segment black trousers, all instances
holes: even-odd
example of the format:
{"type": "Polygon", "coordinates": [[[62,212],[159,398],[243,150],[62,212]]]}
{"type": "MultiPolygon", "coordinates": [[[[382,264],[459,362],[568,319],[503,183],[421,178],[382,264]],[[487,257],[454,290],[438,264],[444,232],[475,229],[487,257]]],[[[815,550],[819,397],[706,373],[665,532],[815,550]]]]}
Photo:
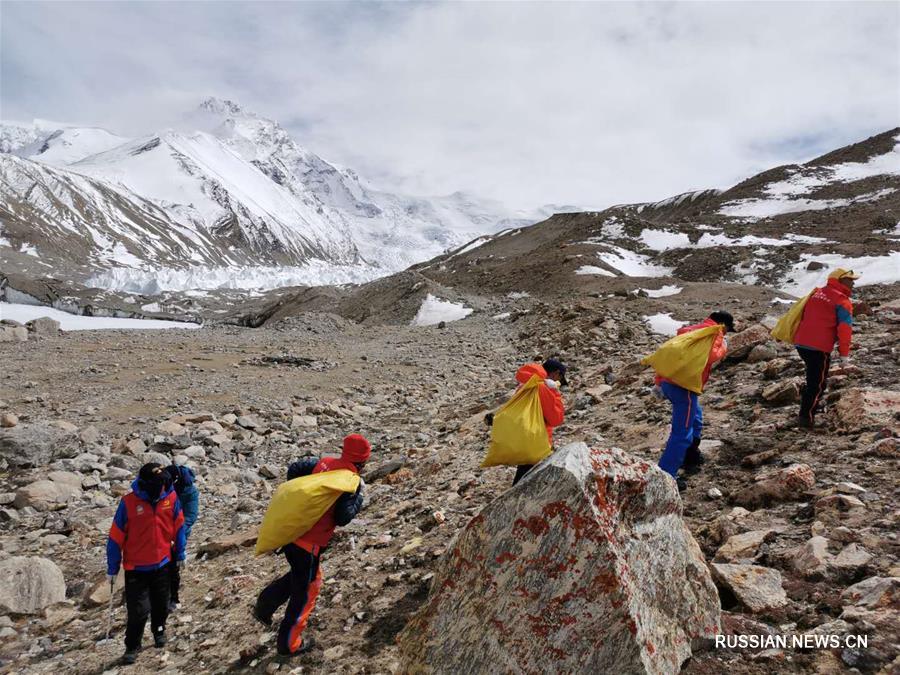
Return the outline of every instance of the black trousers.
{"type": "Polygon", "coordinates": [[[513,486],[517,484],[534,466],[534,464],[529,464],[525,465],[518,465],[514,479],[512,484],[513,486]]]}
{"type": "Polygon", "coordinates": [[[293,544],[289,544],[283,547],[283,552],[290,566],[289,572],[271,582],[257,597],[256,610],[259,616],[270,619],[281,605],[287,602],[284,617],[279,627],[277,638],[277,647],[279,652],[285,654],[296,652],[302,646],[302,635],[316,602],[321,584],[321,572],[319,564],[320,553],[312,553],[293,544]]]}
{"type": "Polygon", "coordinates": [[[160,569],[151,571],[125,571],[125,593],[127,612],[127,622],[125,636],[126,650],[130,651],[140,647],[148,616],[151,622],[151,631],[156,635],[163,632],[168,614],[170,583],[170,564],[160,569]]]}
{"type": "Polygon", "coordinates": [[[801,397],[800,416],[812,423],[818,405],[822,398],[827,387],[827,381],[831,359],[831,354],[822,351],[798,347],[797,350],[806,367],[806,381],[801,397]]]}
{"type": "MultiPolygon", "coordinates": [[[[170,589],[169,602],[179,603],[180,575],[180,571],[174,561],[170,566],[170,589]]],[[[170,560],[175,561],[174,549],[173,548],[170,556],[170,560]]]]}

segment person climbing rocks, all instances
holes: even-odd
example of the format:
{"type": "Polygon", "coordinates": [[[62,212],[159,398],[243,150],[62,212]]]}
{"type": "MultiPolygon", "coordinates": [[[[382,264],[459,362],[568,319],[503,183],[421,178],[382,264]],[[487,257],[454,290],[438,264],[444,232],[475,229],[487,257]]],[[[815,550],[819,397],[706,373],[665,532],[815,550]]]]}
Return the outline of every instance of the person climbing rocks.
{"type": "MultiPolygon", "coordinates": [[[[290,571],[273,581],[259,594],[252,615],[265,626],[271,626],[273,616],[279,607],[287,602],[287,606],[277,634],[277,653],[283,656],[294,656],[309,651],[316,642],[310,637],[304,639],[302,635],[315,605],[322,581],[320,562],[321,553],[328,545],[334,533],[335,527],[348,525],[362,508],[364,484],[361,477],[356,492],[343,494],[306,534],[281,549],[290,565],[290,571]]],[[[343,469],[359,474],[371,455],[371,444],[361,435],[351,434],[344,438],[341,457],[307,458],[291,463],[288,469],[288,480],[321,472],[343,469]]]]}
{"type": "MultiPolygon", "coordinates": [[[[567,384],[566,376],[567,366],[556,358],[550,358],[541,363],[530,363],[523,366],[516,372],[516,379],[520,386],[525,384],[536,374],[545,381],[539,385],[538,392],[543,416],[551,448],[553,441],[553,429],[562,424],[564,417],[564,404],[559,387],[567,384]]],[[[534,464],[518,465],[512,485],[515,485],[533,468],[534,464]]]]}
{"type": "Polygon", "coordinates": [[[132,485],[132,490],[121,499],[111,525],[107,546],[107,577],[112,585],[122,565],[125,571],[125,594],[127,610],[124,663],[133,665],[141,648],[142,636],[149,615],[155,647],[160,648],[166,644],[165,626],[168,614],[170,583],[169,573],[171,563],[179,568],[183,566],[185,558],[185,537],[184,516],[178,496],[168,483],[166,470],[158,463],[148,463],[142,466],[132,485]]]}
{"type": "MultiPolygon", "coordinates": [[[[195,484],[195,475],[192,469],[187,466],[173,464],[165,467],[168,483],[175,491],[181,504],[184,520],[185,541],[189,538],[193,526],[198,518],[199,510],[199,491],[195,484]]],[[[173,612],[179,607],[180,571],[177,565],[171,564],[170,569],[170,586],[169,613],[173,612]]]]}
{"type": "MultiPolygon", "coordinates": [[[[703,426],[703,417],[698,394],[682,387],[667,379],[657,375],[653,392],[658,399],[668,399],[672,404],[671,430],[665,448],[659,461],[659,467],[675,478],[680,492],[686,488],[686,478],[677,475],[681,468],[683,475],[690,475],[699,471],[701,466],[705,461],[700,449],[703,426]]],[[[714,311],[701,323],[678,328],[678,335],[718,325],[724,326],[726,332],[734,332],[734,320],[731,314],[725,311],[714,311]]],[[[728,343],[720,332],[713,342],[701,379],[704,386],[707,382],[713,365],[726,356],[728,343]]]]}
{"type": "Polygon", "coordinates": [[[839,268],[829,274],[826,285],[815,289],[807,300],[797,329],[794,335],[794,344],[805,365],[806,381],[802,391],[800,408],[797,419],[798,428],[814,428],[815,415],[826,390],[831,361],[831,355],[836,343],[842,365],[849,364],[851,347],[853,307],[850,298],[855,282],[861,276],[850,270],[839,268]]]}

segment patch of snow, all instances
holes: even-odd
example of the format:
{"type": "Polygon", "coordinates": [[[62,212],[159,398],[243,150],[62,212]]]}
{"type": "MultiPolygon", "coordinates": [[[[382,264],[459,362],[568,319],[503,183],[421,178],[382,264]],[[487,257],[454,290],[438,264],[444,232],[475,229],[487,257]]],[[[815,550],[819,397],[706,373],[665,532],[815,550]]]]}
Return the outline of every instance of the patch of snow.
{"type": "Polygon", "coordinates": [[[654,298],[665,297],[675,295],[679,293],[683,290],[682,288],[674,285],[665,285],[660,288],[655,290],[651,289],[642,289],[649,297],[654,298]]]}
{"type": "Polygon", "coordinates": [[[462,303],[458,303],[442,300],[428,293],[422,303],[416,315],[411,322],[411,326],[428,326],[435,325],[441,322],[451,322],[463,319],[472,313],[473,309],[465,307],[462,303]]]}
{"type": "Polygon", "coordinates": [[[659,313],[657,314],[643,317],[644,321],[648,324],[652,332],[662,335],[671,336],[675,334],[677,330],[686,324],[686,322],[673,319],[670,313],[659,313]]]}
{"type": "Polygon", "coordinates": [[[10,319],[23,323],[42,317],[47,317],[60,321],[60,329],[69,331],[84,330],[142,329],[195,329],[200,328],[200,324],[173,321],[115,318],[74,315],[46,306],[24,305],[20,304],[0,303],[0,319],[10,319]]]}
{"type": "Polygon", "coordinates": [[[819,200],[803,198],[792,199],[787,197],[754,198],[729,202],[723,205],[717,212],[721,215],[732,217],[754,219],[766,218],[795,212],[832,209],[847,206],[854,203],[873,201],[896,192],[896,188],[888,188],[865,194],[852,198],[819,200]]]}
{"type": "Polygon", "coordinates": [[[616,276],[614,273],[596,266],[585,265],[580,267],[575,273],[577,275],[598,275],[612,277],[616,276]]]}
{"type": "Polygon", "coordinates": [[[479,237],[455,252],[451,255],[450,255],[448,259],[454,258],[481,246],[483,244],[490,241],[490,237],[479,237]]]}
{"type": "Polygon", "coordinates": [[[511,316],[511,312],[504,312],[493,316],[492,317],[493,320],[503,320],[508,318],[511,316]]]}
{"type": "Polygon", "coordinates": [[[900,282],[900,251],[893,251],[885,256],[872,256],[848,257],[837,254],[804,254],[799,262],[794,264],[780,285],[779,290],[798,297],[806,293],[811,289],[825,284],[829,273],[834,269],[839,267],[852,270],[862,276],[856,282],[856,286],[893,283],[900,282]],[[816,261],[825,264],[826,268],[812,271],[805,269],[810,261],[816,261]]]}
{"type": "Polygon", "coordinates": [[[772,299],[770,304],[792,304],[796,301],[791,299],[777,298],[777,297],[772,299]]]}
{"type": "Polygon", "coordinates": [[[141,306],[141,310],[146,312],[150,312],[157,313],[161,311],[160,305],[156,302],[152,302],[141,306]]]}
{"type": "Polygon", "coordinates": [[[784,236],[784,238],[798,243],[831,243],[826,239],[821,237],[793,234],[789,233],[784,236]]]}
{"type": "Polygon", "coordinates": [[[626,237],[622,223],[618,222],[616,218],[609,218],[601,226],[601,236],[614,239],[619,238],[626,237]]]}
{"type": "Polygon", "coordinates": [[[518,292],[513,292],[507,293],[506,297],[513,300],[522,299],[530,297],[530,295],[528,292],[520,291],[518,292]]]}
{"type": "Polygon", "coordinates": [[[20,252],[33,257],[40,257],[35,246],[31,244],[22,244],[21,249],[20,247],[20,252]]]}
{"type": "Polygon", "coordinates": [[[648,256],[638,254],[620,247],[610,246],[613,251],[597,253],[598,257],[606,264],[627,276],[638,277],[655,277],[671,275],[673,269],[651,263],[648,256]]]}
{"type": "Polygon", "coordinates": [[[671,249],[690,247],[690,241],[688,235],[684,233],[652,229],[645,229],[641,232],[640,239],[644,245],[656,251],[665,251],[671,249]]]}

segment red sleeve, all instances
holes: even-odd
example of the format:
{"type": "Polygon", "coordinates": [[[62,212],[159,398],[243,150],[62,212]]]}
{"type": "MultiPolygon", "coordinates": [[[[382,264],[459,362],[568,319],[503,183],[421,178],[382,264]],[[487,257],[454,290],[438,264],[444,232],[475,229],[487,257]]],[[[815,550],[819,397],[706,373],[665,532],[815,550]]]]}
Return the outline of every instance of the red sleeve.
{"type": "Polygon", "coordinates": [[[558,391],[549,387],[544,383],[539,386],[539,395],[544,419],[547,426],[552,427],[558,426],[563,423],[564,415],[564,407],[561,395],[558,391]]]}
{"type": "Polygon", "coordinates": [[[719,331],[714,341],[710,354],[708,364],[709,366],[723,359],[727,352],[727,347],[722,333],[719,331]]]}

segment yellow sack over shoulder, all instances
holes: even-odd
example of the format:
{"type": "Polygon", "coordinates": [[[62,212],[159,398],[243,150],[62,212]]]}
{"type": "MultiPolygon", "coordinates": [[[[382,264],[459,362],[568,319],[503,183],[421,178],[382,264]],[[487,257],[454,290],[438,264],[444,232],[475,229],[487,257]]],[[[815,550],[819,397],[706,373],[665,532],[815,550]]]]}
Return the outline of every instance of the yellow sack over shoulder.
{"type": "Polygon", "coordinates": [[[813,291],[793,304],[786,314],[781,317],[771,332],[772,336],[777,340],[790,344],[793,344],[795,334],[802,318],[803,312],[806,304],[814,291],[813,291]]]}
{"type": "Polygon", "coordinates": [[[361,477],[346,468],[298,477],[288,481],[279,486],[271,500],[260,527],[257,539],[255,553],[259,555],[278,548],[292,542],[310,530],[344,492],[355,493],[361,477]]]}
{"type": "Polygon", "coordinates": [[[494,416],[492,427],[490,448],[481,466],[486,467],[501,465],[514,466],[524,464],[536,464],[551,453],[551,449],[539,396],[539,385],[544,381],[535,374],[528,382],[520,387],[511,398],[494,416]]]}
{"type": "Polygon", "coordinates": [[[673,337],[660,346],[654,353],[642,359],[641,364],[653,367],[657,374],[679,386],[696,393],[701,393],[703,385],[702,376],[716,337],[724,327],[716,325],[696,330],[673,337]]]}

